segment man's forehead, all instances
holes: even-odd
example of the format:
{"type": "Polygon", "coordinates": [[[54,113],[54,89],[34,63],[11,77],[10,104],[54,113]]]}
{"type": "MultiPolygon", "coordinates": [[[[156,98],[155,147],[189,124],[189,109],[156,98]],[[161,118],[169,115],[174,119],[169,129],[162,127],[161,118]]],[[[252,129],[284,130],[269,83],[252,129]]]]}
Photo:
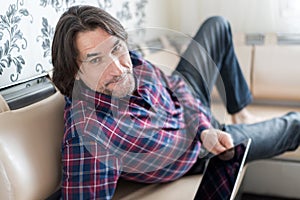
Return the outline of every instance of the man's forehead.
{"type": "Polygon", "coordinates": [[[90,57],[96,54],[99,55],[99,54],[103,54],[108,53],[112,48],[113,50],[114,46],[120,42],[120,39],[114,36],[109,36],[108,38],[102,41],[97,44],[96,44],[94,48],[86,49],[86,51],[84,53],[85,56],[90,57]]]}

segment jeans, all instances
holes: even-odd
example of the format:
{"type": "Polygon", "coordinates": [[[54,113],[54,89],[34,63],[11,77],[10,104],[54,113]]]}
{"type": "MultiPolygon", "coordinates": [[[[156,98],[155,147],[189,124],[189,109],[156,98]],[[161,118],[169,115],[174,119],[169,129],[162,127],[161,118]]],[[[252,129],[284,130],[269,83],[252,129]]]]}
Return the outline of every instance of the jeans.
{"type": "MultiPolygon", "coordinates": [[[[200,28],[183,55],[174,73],[180,73],[186,81],[191,87],[195,94],[200,99],[204,106],[210,109],[211,102],[210,95],[213,87],[215,84],[226,107],[228,113],[233,114],[239,111],[252,102],[252,96],[242,73],[236,56],[234,50],[230,25],[224,18],[219,16],[207,19],[200,28]]],[[[235,144],[239,143],[247,138],[251,138],[252,142],[249,151],[247,162],[260,159],[269,158],[290,150],[294,150],[299,146],[300,140],[300,113],[291,112],[283,116],[262,122],[253,124],[237,124],[229,125],[221,124],[212,116],[212,125],[217,128],[227,132],[231,135],[235,144]]],[[[201,173],[205,162],[203,159],[199,159],[188,174],[201,173]]]]}
{"type": "Polygon", "coordinates": [[[192,87],[195,93],[202,101],[205,106],[209,108],[210,106],[210,95],[214,85],[216,85],[220,95],[227,109],[227,112],[231,114],[238,112],[252,101],[252,97],[250,91],[242,73],[241,69],[234,51],[230,26],[228,22],[223,17],[212,17],[204,22],[182,56],[180,61],[174,73],[180,73],[192,87]]]}
{"type": "Polygon", "coordinates": [[[278,155],[287,151],[291,151],[297,149],[300,143],[300,113],[294,112],[289,112],[283,116],[264,121],[259,123],[251,124],[224,125],[223,130],[231,134],[235,144],[242,141],[247,138],[251,138],[252,140],[247,161],[251,161],[261,159],[269,158],[278,155]]]}

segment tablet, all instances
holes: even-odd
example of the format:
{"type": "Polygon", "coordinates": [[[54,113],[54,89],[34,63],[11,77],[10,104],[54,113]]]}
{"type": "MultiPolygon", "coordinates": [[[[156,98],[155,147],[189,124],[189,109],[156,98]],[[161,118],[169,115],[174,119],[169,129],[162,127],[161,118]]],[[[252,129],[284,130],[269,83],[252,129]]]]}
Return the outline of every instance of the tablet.
{"type": "Polygon", "coordinates": [[[251,139],[247,139],[247,140],[220,154],[216,155],[209,159],[208,163],[205,170],[201,181],[195,196],[193,200],[210,200],[208,199],[217,200],[233,200],[238,189],[242,176],[240,175],[242,171],[249,149],[251,143],[251,139]]]}

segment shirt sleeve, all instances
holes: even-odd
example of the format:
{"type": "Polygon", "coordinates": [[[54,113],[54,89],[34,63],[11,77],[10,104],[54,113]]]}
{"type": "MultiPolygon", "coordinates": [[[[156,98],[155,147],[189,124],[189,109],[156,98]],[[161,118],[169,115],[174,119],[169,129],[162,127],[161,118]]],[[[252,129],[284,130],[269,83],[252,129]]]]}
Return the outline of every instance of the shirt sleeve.
{"type": "Polygon", "coordinates": [[[178,101],[178,103],[184,107],[185,119],[186,122],[188,127],[190,128],[192,132],[194,131],[198,132],[195,134],[200,138],[201,131],[211,128],[212,126],[210,122],[211,120],[211,114],[204,106],[200,100],[200,99],[196,98],[194,94],[191,92],[191,88],[186,84],[183,78],[179,75],[173,75],[170,77],[163,75],[159,69],[157,69],[156,72],[159,76],[163,77],[165,81],[166,86],[178,101]]]}
{"type": "Polygon", "coordinates": [[[70,140],[66,141],[62,149],[63,174],[62,181],[62,193],[63,199],[112,199],[120,173],[119,167],[119,163],[115,156],[108,153],[106,149],[91,139],[82,137],[83,138],[73,138],[70,140]]]}

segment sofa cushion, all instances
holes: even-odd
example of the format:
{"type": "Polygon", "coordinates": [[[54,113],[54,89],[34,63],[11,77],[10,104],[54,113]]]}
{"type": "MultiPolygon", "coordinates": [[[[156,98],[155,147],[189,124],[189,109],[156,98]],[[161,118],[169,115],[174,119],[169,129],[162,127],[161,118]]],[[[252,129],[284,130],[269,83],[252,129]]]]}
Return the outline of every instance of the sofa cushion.
{"type": "Polygon", "coordinates": [[[300,46],[298,45],[265,45],[261,46],[256,46],[255,50],[253,66],[253,94],[255,98],[260,99],[268,99],[280,101],[294,101],[299,102],[300,98],[299,88],[298,87],[300,83],[300,79],[298,78],[300,70],[297,66],[299,62],[300,46]]]}

